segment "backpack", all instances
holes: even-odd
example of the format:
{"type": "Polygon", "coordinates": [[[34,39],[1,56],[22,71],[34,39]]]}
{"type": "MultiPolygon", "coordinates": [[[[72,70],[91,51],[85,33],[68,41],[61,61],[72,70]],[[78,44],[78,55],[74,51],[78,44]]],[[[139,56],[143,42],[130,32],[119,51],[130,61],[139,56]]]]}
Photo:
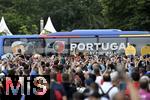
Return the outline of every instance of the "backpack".
{"type": "Polygon", "coordinates": [[[109,93],[114,86],[110,87],[112,88],[109,88],[107,92],[105,94],[102,88],[100,86],[101,93],[102,91],[101,97],[106,97],[104,98],[110,99],[109,94],[109,93]]]}

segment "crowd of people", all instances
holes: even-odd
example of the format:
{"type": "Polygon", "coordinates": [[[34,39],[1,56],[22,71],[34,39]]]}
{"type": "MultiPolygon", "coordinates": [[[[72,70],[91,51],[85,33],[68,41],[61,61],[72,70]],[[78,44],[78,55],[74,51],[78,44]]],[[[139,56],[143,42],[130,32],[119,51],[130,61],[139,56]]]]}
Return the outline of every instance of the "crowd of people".
{"type": "MultiPolygon", "coordinates": [[[[50,75],[50,81],[47,86],[49,93],[50,98],[44,100],[150,100],[150,55],[142,56],[134,56],[116,55],[112,55],[108,56],[104,55],[90,55],[87,53],[78,53],[73,55],[51,54],[48,56],[43,56],[38,54],[30,55],[24,55],[20,54],[14,55],[13,59],[6,59],[0,60],[0,78],[4,77],[8,75],[20,75],[18,76],[27,75],[50,75]]],[[[3,95],[3,84],[1,83],[0,95],[3,95]]],[[[26,96],[22,96],[18,99],[25,100],[26,96]]]]}

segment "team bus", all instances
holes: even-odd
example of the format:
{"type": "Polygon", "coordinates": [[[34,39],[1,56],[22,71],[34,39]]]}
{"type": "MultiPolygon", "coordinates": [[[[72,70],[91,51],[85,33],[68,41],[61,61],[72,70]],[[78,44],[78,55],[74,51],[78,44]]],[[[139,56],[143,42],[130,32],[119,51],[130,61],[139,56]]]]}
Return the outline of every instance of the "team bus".
{"type": "Polygon", "coordinates": [[[23,53],[31,54],[36,53],[44,55],[47,55],[51,53],[55,53],[70,54],[77,52],[87,52],[91,54],[96,54],[100,55],[106,53],[104,54],[119,53],[123,53],[128,44],[129,44],[133,45],[136,49],[136,55],[140,55],[140,51],[142,47],[146,45],[150,45],[150,32],[146,31],[123,31],[119,30],[115,29],[117,30],[74,30],[70,32],[59,32],[53,33],[46,35],[16,35],[4,36],[0,36],[0,56],[1,56],[7,53],[13,53],[16,49],[21,48],[23,48],[25,52],[23,53]]]}

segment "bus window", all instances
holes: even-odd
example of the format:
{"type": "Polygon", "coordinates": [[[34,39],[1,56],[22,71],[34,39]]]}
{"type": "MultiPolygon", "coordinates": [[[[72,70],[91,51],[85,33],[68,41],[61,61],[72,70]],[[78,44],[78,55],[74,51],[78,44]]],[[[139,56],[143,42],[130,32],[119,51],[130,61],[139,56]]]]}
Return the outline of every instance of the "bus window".
{"type": "Polygon", "coordinates": [[[136,51],[137,49],[137,54],[139,55],[142,47],[148,45],[146,44],[150,44],[150,38],[128,38],[128,44],[129,42],[132,46],[132,44],[135,45],[136,51]]]}
{"type": "Polygon", "coordinates": [[[31,54],[35,53],[42,54],[44,53],[44,49],[45,45],[44,39],[29,38],[8,38],[4,39],[4,44],[3,45],[4,49],[4,53],[12,53],[12,47],[11,47],[14,42],[19,41],[23,42],[25,45],[24,45],[26,49],[27,50],[25,50],[27,54],[31,54]]]}
{"type": "Polygon", "coordinates": [[[14,39],[10,38],[6,38],[5,40],[4,38],[4,45],[3,43],[4,50],[4,54],[7,53],[12,53],[12,49],[11,46],[13,42],[18,41],[19,41],[19,38],[12,38],[14,39]],[[11,48],[11,49],[10,50],[10,48],[11,48]]]}
{"type": "Polygon", "coordinates": [[[68,53],[68,38],[47,38],[49,39],[45,39],[46,43],[45,52],[46,54],[53,53],[61,53],[65,54],[68,53]]]}

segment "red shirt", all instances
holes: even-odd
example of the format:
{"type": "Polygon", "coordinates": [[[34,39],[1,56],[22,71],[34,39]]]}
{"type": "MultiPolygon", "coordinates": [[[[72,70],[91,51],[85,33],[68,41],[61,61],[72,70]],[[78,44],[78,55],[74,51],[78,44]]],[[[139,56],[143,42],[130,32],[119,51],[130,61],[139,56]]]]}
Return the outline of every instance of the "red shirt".
{"type": "Polygon", "coordinates": [[[56,78],[58,83],[62,83],[62,74],[59,72],[58,71],[56,78]]]}
{"type": "MultiPolygon", "coordinates": [[[[134,87],[134,88],[139,89],[139,86],[140,88],[139,82],[134,82],[132,83],[134,87]]],[[[128,86],[127,87],[125,91],[125,94],[128,96],[130,96],[130,92],[128,86]]]]}

